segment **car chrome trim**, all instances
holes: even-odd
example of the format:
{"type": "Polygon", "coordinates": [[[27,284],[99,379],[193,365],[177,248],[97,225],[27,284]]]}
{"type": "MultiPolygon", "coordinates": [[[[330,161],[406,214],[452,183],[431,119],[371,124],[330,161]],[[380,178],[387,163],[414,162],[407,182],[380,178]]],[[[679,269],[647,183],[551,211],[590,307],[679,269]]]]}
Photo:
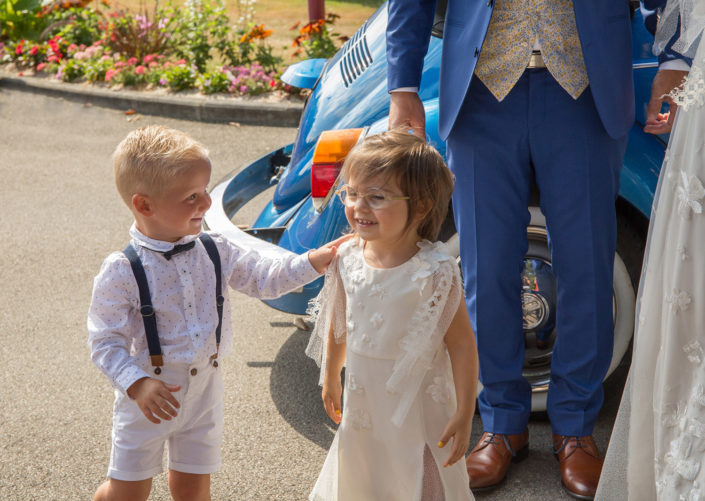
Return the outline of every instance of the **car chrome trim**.
{"type": "Polygon", "coordinates": [[[648,61],[650,62],[645,62],[633,63],[633,69],[659,68],[658,67],[659,65],[657,61],[648,61]]]}
{"type": "Polygon", "coordinates": [[[340,59],[339,66],[345,88],[348,87],[363,74],[366,69],[371,66],[374,60],[368,47],[366,33],[369,23],[369,19],[343,46],[341,50],[342,55],[340,59]]]}

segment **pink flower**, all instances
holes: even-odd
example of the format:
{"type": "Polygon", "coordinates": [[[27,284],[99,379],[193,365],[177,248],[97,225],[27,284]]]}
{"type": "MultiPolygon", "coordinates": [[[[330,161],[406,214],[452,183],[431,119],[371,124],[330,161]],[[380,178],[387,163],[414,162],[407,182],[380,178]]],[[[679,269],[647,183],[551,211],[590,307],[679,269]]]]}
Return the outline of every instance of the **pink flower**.
{"type": "Polygon", "coordinates": [[[246,94],[248,91],[249,90],[247,86],[246,85],[242,85],[241,87],[240,85],[240,91],[242,94],[246,94]]]}
{"type": "Polygon", "coordinates": [[[156,55],[154,54],[151,54],[147,55],[143,58],[143,62],[144,64],[148,64],[153,61],[156,57],[156,55]]]}
{"type": "Polygon", "coordinates": [[[168,84],[168,80],[167,79],[162,77],[161,79],[160,77],[159,83],[160,85],[165,86],[168,84]]]}
{"type": "Polygon", "coordinates": [[[151,61],[150,63],[149,61],[148,67],[151,68],[155,67],[159,65],[160,64],[155,61],[151,61]]]}
{"type": "Polygon", "coordinates": [[[133,65],[137,64],[138,60],[136,57],[133,57],[128,59],[127,64],[132,66],[133,65]]]}
{"type": "Polygon", "coordinates": [[[40,63],[36,66],[36,70],[38,71],[42,71],[46,66],[46,63],[40,63]]]}
{"type": "Polygon", "coordinates": [[[74,43],[73,43],[69,45],[68,50],[70,52],[74,51],[74,50],[78,49],[78,46],[74,43]]]}
{"type": "Polygon", "coordinates": [[[58,57],[57,56],[52,54],[47,59],[48,62],[56,62],[58,61],[58,57]]]}
{"type": "Polygon", "coordinates": [[[108,71],[107,69],[105,76],[105,80],[106,82],[110,82],[118,72],[118,71],[113,69],[109,69],[108,71]]]}
{"type": "Polygon", "coordinates": [[[175,62],[177,63],[175,64],[180,65],[184,65],[186,64],[186,60],[185,59],[181,59],[175,62]]]}
{"type": "Polygon", "coordinates": [[[144,74],[146,70],[145,66],[139,65],[141,66],[137,66],[135,70],[138,75],[140,75],[144,74]]]}
{"type": "Polygon", "coordinates": [[[33,56],[37,54],[39,49],[39,47],[35,45],[30,49],[29,54],[33,56]]]}

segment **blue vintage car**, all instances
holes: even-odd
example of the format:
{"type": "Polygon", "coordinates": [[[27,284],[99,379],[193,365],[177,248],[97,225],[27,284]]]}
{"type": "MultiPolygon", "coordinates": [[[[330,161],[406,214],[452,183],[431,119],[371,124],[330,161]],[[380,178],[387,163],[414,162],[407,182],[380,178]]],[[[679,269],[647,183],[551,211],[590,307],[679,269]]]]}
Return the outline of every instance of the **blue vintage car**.
{"type": "MultiPolygon", "coordinates": [[[[291,85],[312,90],[305,106],[295,142],[275,150],[247,166],[237,168],[212,190],[213,204],[205,219],[207,227],[221,232],[242,244],[271,249],[273,244],[298,253],[318,247],[348,231],[342,204],[332,195],[340,181],[330,163],[321,171],[315,157],[317,144],[327,142],[348,147],[363,136],[386,130],[389,105],[386,78],[385,32],[387,21],[387,7],[384,3],[364,24],[332,59],[303,61],[289,68],[283,77],[291,85]],[[264,192],[271,198],[253,222],[245,227],[233,223],[234,216],[256,196],[264,192]],[[348,139],[340,140],[339,134],[347,135],[348,139]]],[[[614,311],[615,333],[614,352],[608,374],[612,372],[626,353],[633,333],[635,287],[638,282],[649,214],[667,139],[647,134],[642,131],[653,77],[658,67],[651,51],[652,37],[644,28],[638,2],[632,2],[633,20],[633,61],[636,102],[636,121],[629,134],[629,142],[622,169],[618,208],[619,235],[614,277],[614,311]]],[[[516,292],[522,296],[526,340],[525,375],[533,387],[532,410],[544,410],[550,371],[551,347],[556,334],[554,325],[556,302],[555,285],[544,219],[535,196],[530,207],[531,221],[527,231],[529,246],[525,261],[522,290],[516,292]]],[[[439,16],[425,61],[420,94],[426,109],[428,141],[445,156],[445,144],[438,136],[438,85],[441,54],[443,18],[439,16]]],[[[323,284],[320,280],[278,299],[266,301],[270,306],[289,313],[304,314],[309,300],[317,294],[323,284]]],[[[440,236],[457,255],[458,239],[450,216],[440,236]]]]}

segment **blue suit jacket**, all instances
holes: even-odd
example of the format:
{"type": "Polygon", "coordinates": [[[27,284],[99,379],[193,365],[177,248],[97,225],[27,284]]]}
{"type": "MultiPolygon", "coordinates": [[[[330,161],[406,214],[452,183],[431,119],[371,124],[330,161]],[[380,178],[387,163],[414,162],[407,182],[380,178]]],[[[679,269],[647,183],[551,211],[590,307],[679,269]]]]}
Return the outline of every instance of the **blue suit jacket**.
{"type": "MultiPolygon", "coordinates": [[[[591,89],[597,109],[606,130],[612,138],[619,138],[625,135],[634,122],[634,105],[632,71],[632,48],[629,0],[573,0],[576,21],[591,89]]],[[[445,25],[439,92],[439,131],[442,138],[446,139],[454,124],[469,87],[487,30],[494,5],[494,0],[448,0],[445,25]]],[[[387,33],[388,89],[392,90],[401,87],[419,87],[424,57],[428,47],[435,8],[436,0],[389,0],[389,13],[387,33]]]]}

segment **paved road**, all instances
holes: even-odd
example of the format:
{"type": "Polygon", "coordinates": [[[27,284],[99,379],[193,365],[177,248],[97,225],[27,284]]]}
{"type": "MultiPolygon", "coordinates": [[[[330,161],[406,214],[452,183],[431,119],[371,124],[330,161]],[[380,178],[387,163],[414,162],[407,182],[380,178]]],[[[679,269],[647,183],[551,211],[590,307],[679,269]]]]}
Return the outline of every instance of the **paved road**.
{"type": "MultiPolygon", "coordinates": [[[[112,393],[105,379],[91,363],[86,342],[85,315],[90,298],[92,279],[107,253],[125,246],[131,219],[113,187],[110,157],[113,149],[128,131],[146,124],[161,123],[187,131],[210,148],[214,167],[213,180],[218,180],[234,168],[294,139],[295,129],[217,125],[144,116],[131,121],[121,112],[0,88],[0,227],[2,231],[0,306],[0,500],[88,500],[105,475],[109,452],[112,393]]],[[[304,500],[315,480],[334,432],[320,405],[316,366],[303,355],[308,336],[293,326],[294,317],[271,309],[258,301],[233,293],[233,317],[237,325],[234,354],[224,363],[226,424],[222,471],[213,476],[213,498],[224,500],[304,500]]],[[[550,454],[550,427],[546,421],[531,422],[531,453],[527,461],[514,466],[503,489],[476,497],[481,500],[570,500],[561,490],[557,464],[550,454]]],[[[595,436],[602,449],[606,446],[624,378],[624,369],[606,384],[607,400],[595,436]]],[[[170,499],[164,474],[155,479],[152,500],[170,499]]],[[[482,429],[476,418],[473,443],[482,429]]]]}

